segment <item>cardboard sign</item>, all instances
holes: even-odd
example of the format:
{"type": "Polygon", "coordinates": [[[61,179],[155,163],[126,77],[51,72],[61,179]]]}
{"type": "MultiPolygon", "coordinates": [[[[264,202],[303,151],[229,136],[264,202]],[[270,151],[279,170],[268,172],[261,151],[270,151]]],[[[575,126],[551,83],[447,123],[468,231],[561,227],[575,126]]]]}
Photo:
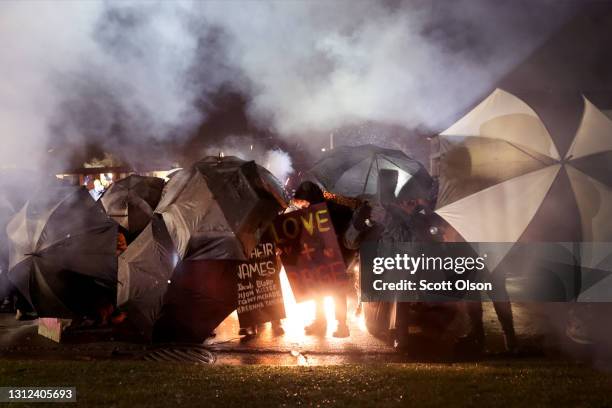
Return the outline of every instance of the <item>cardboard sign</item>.
{"type": "Polygon", "coordinates": [[[279,274],[280,267],[277,261],[276,248],[273,242],[261,242],[251,253],[248,261],[238,265],[237,271],[238,281],[238,305],[237,309],[240,326],[245,327],[285,318],[285,311],[279,274]]]}
{"type": "Polygon", "coordinates": [[[278,217],[271,228],[271,234],[281,253],[281,259],[293,291],[296,301],[300,302],[318,296],[346,290],[348,279],[345,265],[326,203],[321,203],[301,210],[288,213],[278,217]]]}

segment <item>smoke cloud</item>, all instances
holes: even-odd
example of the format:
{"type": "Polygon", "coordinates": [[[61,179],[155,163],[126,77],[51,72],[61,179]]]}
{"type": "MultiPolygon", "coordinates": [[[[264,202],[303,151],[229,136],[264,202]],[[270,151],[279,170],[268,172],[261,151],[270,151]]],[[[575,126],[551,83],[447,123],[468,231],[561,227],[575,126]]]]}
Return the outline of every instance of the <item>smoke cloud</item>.
{"type": "Polygon", "coordinates": [[[3,2],[0,6],[0,34],[4,44],[0,66],[0,132],[3,144],[0,159],[3,167],[20,166],[35,167],[81,155],[87,158],[109,152],[127,162],[143,157],[144,151],[163,156],[175,147],[200,136],[198,127],[215,107],[215,96],[221,88],[244,95],[248,118],[253,126],[281,137],[301,137],[367,122],[376,122],[413,129],[440,129],[494,86],[495,82],[541,44],[569,15],[571,7],[548,1],[495,2],[464,0],[450,2],[412,1],[338,1],[331,2],[241,1],[231,2],[3,2]]]}
{"type": "Polygon", "coordinates": [[[251,136],[235,136],[233,135],[226,138],[222,144],[215,145],[207,148],[202,152],[201,156],[216,156],[221,154],[225,156],[235,156],[244,160],[253,160],[257,163],[265,168],[281,181],[284,183],[294,170],[291,157],[288,153],[278,148],[267,149],[263,148],[261,144],[257,143],[257,139],[251,136]]]}

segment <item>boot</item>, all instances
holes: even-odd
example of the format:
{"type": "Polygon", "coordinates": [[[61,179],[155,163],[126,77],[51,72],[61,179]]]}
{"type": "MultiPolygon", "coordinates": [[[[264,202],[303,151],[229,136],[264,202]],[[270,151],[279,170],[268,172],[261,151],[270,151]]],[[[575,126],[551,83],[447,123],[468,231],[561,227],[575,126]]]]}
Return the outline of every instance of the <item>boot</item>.
{"type": "Polygon", "coordinates": [[[308,335],[324,335],[327,329],[327,324],[326,320],[322,319],[315,319],[311,324],[305,327],[305,333],[308,335]]]}
{"type": "Polygon", "coordinates": [[[350,336],[350,332],[348,326],[345,322],[338,322],[337,330],[333,333],[333,337],[340,338],[345,338],[350,336]]]}
{"type": "Polygon", "coordinates": [[[272,326],[272,331],[275,336],[281,336],[285,334],[285,332],[279,319],[274,321],[273,320],[271,324],[272,326]]]}
{"type": "Polygon", "coordinates": [[[250,327],[240,328],[239,331],[239,336],[255,336],[257,333],[257,327],[255,326],[248,326],[250,327]]]}

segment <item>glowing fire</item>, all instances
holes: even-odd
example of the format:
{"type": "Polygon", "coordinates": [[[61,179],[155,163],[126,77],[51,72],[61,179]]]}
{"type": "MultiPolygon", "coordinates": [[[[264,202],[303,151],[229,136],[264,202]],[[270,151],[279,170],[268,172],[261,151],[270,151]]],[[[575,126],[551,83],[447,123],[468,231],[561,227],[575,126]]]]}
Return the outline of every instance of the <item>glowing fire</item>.
{"type": "MultiPolygon", "coordinates": [[[[312,322],[315,317],[315,302],[311,301],[296,303],[291,287],[283,267],[280,273],[280,281],[283,294],[286,317],[283,321],[283,327],[285,331],[286,340],[297,342],[303,342],[305,336],[304,327],[312,322]]],[[[327,336],[331,336],[336,328],[334,301],[332,297],[329,296],[324,298],[324,306],[325,316],[328,322],[327,336]]],[[[356,317],[350,308],[347,314],[347,319],[353,320],[355,326],[365,332],[365,322],[363,318],[363,313],[356,317]]]]}
{"type": "MultiPolygon", "coordinates": [[[[302,345],[307,344],[313,341],[314,337],[305,335],[304,328],[314,320],[316,307],[314,301],[309,301],[300,303],[296,303],[293,293],[284,268],[280,271],[280,281],[283,295],[286,317],[282,322],[285,331],[285,335],[275,340],[283,344],[302,345]]],[[[324,311],[328,324],[328,328],[326,334],[327,340],[331,338],[336,328],[334,301],[332,297],[326,297],[324,300],[324,311]]],[[[349,301],[349,309],[347,315],[348,322],[351,330],[351,337],[361,332],[366,332],[366,327],[363,315],[355,316],[353,307],[350,307],[354,302],[349,301]]],[[[228,334],[230,339],[234,339],[239,327],[237,314],[235,310],[221,325],[225,327],[219,332],[228,334]]],[[[337,339],[337,341],[351,341],[350,337],[346,339],[337,339]]],[[[218,336],[217,340],[224,339],[218,336]]]]}

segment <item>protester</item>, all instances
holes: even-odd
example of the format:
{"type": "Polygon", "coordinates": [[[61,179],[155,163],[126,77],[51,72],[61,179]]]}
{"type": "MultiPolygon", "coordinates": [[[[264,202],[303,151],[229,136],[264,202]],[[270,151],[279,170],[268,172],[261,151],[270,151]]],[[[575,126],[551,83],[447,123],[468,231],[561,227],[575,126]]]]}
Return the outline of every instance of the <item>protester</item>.
{"type": "Polygon", "coordinates": [[[8,279],[7,273],[0,264],[0,312],[14,312],[14,307],[12,299],[12,294],[15,289],[8,279]]]}
{"type": "Polygon", "coordinates": [[[1,312],[15,313],[15,319],[20,321],[29,320],[33,320],[38,317],[30,304],[14,285],[9,280],[6,272],[2,271],[0,267],[0,286],[2,293],[0,311],[1,312]]]}
{"type": "Polygon", "coordinates": [[[378,194],[373,200],[363,200],[361,205],[356,210],[351,222],[344,235],[344,243],[346,247],[357,251],[363,242],[371,241],[384,243],[411,242],[418,238],[422,238],[427,221],[427,211],[430,207],[429,199],[431,186],[427,180],[414,178],[404,185],[396,197],[394,193],[398,179],[397,170],[379,170],[378,194]]]}
{"type": "Polygon", "coordinates": [[[90,194],[95,201],[98,201],[103,194],[105,190],[105,188],[103,184],[100,180],[96,179],[93,182],[93,188],[89,189],[89,187],[88,186],[89,192],[90,194]]]}
{"type": "MultiPolygon", "coordinates": [[[[344,259],[345,265],[350,265],[351,261],[355,254],[355,251],[345,247],[342,238],[350,222],[352,215],[352,211],[347,207],[326,199],[320,187],[312,182],[305,181],[296,190],[293,203],[294,209],[305,208],[311,205],[322,203],[326,203],[328,208],[331,220],[338,238],[338,242],[344,259]]],[[[337,321],[337,327],[332,336],[341,338],[348,337],[350,333],[347,321],[347,297],[345,291],[335,291],[333,294],[335,313],[335,317],[337,321]]],[[[305,327],[305,333],[309,335],[323,335],[327,329],[327,322],[324,309],[324,299],[322,295],[315,298],[316,309],[314,321],[309,325],[305,327]]]]}
{"type": "MultiPolygon", "coordinates": [[[[344,235],[344,243],[347,248],[358,250],[364,242],[375,242],[379,244],[393,244],[407,242],[422,241],[426,235],[424,231],[428,230],[428,213],[430,206],[431,184],[429,178],[414,177],[402,187],[396,197],[395,193],[398,177],[397,170],[379,170],[378,193],[373,203],[365,200],[355,212],[351,222],[344,235]]],[[[408,330],[409,318],[411,312],[412,302],[392,303],[378,302],[367,305],[370,312],[374,314],[376,323],[372,324],[368,323],[368,310],[366,310],[366,322],[370,331],[381,335],[390,332],[395,344],[399,347],[404,347],[408,330]]]]}
{"type": "Polygon", "coordinates": [[[117,243],[116,252],[117,256],[120,256],[126,250],[128,246],[125,234],[121,231],[119,231],[117,235],[117,243]]]}
{"type": "MultiPolygon", "coordinates": [[[[104,325],[109,322],[113,324],[120,324],[124,322],[127,317],[127,314],[115,307],[114,302],[109,302],[111,303],[101,304],[99,311],[100,319],[104,325]]],[[[117,238],[116,255],[119,257],[122,253],[126,251],[128,246],[125,233],[122,231],[120,226],[117,234],[117,238]]]]}
{"type": "Polygon", "coordinates": [[[15,313],[15,319],[20,321],[29,320],[33,320],[39,317],[38,316],[30,304],[20,292],[15,288],[13,294],[13,298],[15,313]]]}
{"type": "MultiPolygon", "coordinates": [[[[512,309],[509,301],[498,301],[501,299],[508,299],[508,296],[505,284],[505,276],[502,270],[494,273],[485,270],[478,278],[482,281],[487,281],[492,283],[495,298],[497,301],[493,301],[493,306],[503,331],[505,342],[506,350],[512,352],[516,352],[518,347],[514,326],[512,309]]],[[[480,292],[475,292],[479,299],[472,299],[465,302],[465,306],[467,314],[469,326],[468,334],[460,339],[457,343],[456,348],[458,353],[466,353],[481,352],[484,350],[485,334],[484,328],[482,300],[480,298],[480,292]]],[[[465,242],[459,234],[454,228],[440,218],[437,218],[432,225],[443,242],[465,242]]]]}

